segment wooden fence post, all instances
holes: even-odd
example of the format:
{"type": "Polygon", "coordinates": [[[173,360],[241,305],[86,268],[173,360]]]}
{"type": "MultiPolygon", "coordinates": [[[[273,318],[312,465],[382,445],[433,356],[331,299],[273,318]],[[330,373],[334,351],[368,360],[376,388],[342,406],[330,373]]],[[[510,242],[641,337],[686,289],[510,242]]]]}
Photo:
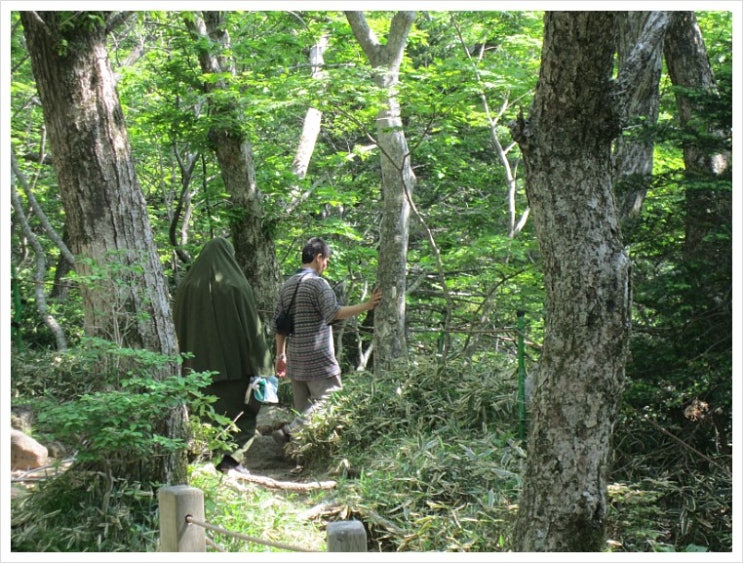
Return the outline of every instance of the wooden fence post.
{"type": "Polygon", "coordinates": [[[367,541],[366,532],[362,522],[355,520],[339,521],[329,523],[327,527],[327,543],[329,552],[367,552],[367,541]]]}
{"type": "Polygon", "coordinates": [[[189,515],[198,520],[205,521],[204,500],[203,491],[184,485],[162,487],[158,492],[158,497],[160,517],[160,552],[206,552],[206,536],[204,527],[186,523],[186,516],[189,515]]]}

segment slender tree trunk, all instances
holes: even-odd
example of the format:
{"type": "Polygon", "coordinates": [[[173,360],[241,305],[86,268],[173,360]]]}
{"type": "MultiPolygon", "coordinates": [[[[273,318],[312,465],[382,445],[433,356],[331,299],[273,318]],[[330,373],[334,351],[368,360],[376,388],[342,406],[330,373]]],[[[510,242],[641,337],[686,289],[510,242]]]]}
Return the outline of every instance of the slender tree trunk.
{"type": "Polygon", "coordinates": [[[388,106],[381,108],[377,116],[377,143],[381,152],[382,196],[383,201],[377,283],[383,294],[383,299],[375,309],[374,362],[375,371],[389,369],[399,361],[407,362],[407,347],[405,329],[405,306],[408,234],[410,210],[409,200],[412,196],[415,180],[395,89],[408,34],[415,18],[415,12],[396,12],[391,25],[386,44],[382,46],[367,24],[362,12],[345,12],[355,35],[375,72],[374,77],[376,84],[387,91],[388,106]]]}
{"type": "MultiPolygon", "coordinates": [[[[292,169],[295,175],[300,179],[304,179],[321,129],[322,111],[311,106],[307,111],[305,117],[303,124],[303,128],[292,165],[292,169]]],[[[328,43],[328,37],[324,34],[310,50],[310,62],[312,70],[312,78],[318,80],[324,76],[325,72],[323,69],[324,63],[323,55],[328,43]]]]}
{"type": "MultiPolygon", "coordinates": [[[[629,130],[616,140],[613,156],[614,176],[614,188],[625,240],[629,242],[638,223],[643,205],[652,176],[654,143],[652,133],[653,128],[657,123],[660,97],[659,84],[662,68],[662,41],[650,51],[651,59],[648,72],[643,75],[643,80],[637,84],[628,108],[629,130]]],[[[651,12],[620,12],[616,18],[616,27],[617,61],[620,68],[635,46],[651,12]]]]}
{"type": "MultiPolygon", "coordinates": [[[[301,180],[305,178],[314,149],[321,130],[322,116],[322,111],[314,107],[310,107],[306,112],[300,137],[292,164],[292,170],[297,178],[301,180]]],[[[326,74],[324,70],[324,53],[328,44],[328,37],[324,34],[310,50],[310,62],[312,70],[311,77],[319,81],[326,74]]],[[[295,185],[292,189],[291,201],[284,211],[290,216],[298,206],[311,195],[312,190],[301,191],[299,186],[295,185]]]]}
{"type": "MultiPolygon", "coordinates": [[[[46,294],[44,290],[44,280],[47,268],[44,249],[39,242],[29,223],[14,185],[11,188],[11,203],[25,236],[35,253],[37,266],[34,281],[36,310],[55,338],[58,351],[67,350],[67,342],[63,329],[49,312],[46,303],[46,294]]],[[[16,176],[21,182],[21,175],[16,176]]]]}
{"type": "MultiPolygon", "coordinates": [[[[261,194],[257,187],[252,147],[250,142],[238,124],[240,113],[236,100],[218,102],[212,99],[212,117],[226,124],[214,125],[209,132],[209,138],[215,152],[226,188],[231,198],[231,205],[234,215],[231,225],[235,257],[254,290],[259,311],[266,324],[270,320],[281,281],[279,268],[276,260],[274,243],[269,232],[270,226],[266,223],[261,194]]],[[[225,26],[224,12],[204,12],[185,22],[195,39],[208,39],[212,45],[218,45],[222,50],[230,47],[230,38],[225,26]]],[[[203,73],[235,73],[234,64],[222,54],[215,55],[211,48],[200,48],[199,59],[203,73]]],[[[223,80],[207,82],[205,87],[209,93],[230,88],[223,80]]]]}
{"type": "Polygon", "coordinates": [[[732,214],[731,189],[712,189],[706,180],[732,176],[732,166],[729,152],[721,150],[721,143],[730,132],[717,130],[703,115],[704,106],[694,94],[717,95],[717,87],[710,66],[704,42],[693,12],[675,12],[669,31],[665,48],[665,58],[671,80],[677,89],[676,98],[682,127],[688,127],[695,121],[706,124],[706,132],[712,138],[717,138],[720,143],[685,142],[683,149],[686,177],[691,181],[685,193],[686,201],[686,226],[685,251],[687,259],[702,262],[711,266],[726,257],[718,256],[720,247],[716,238],[720,233],[731,232],[732,214]]]}
{"type": "Polygon", "coordinates": [[[544,282],[546,294],[545,335],[532,401],[527,460],[515,534],[515,548],[520,551],[598,551],[603,549],[607,506],[607,487],[613,427],[623,391],[624,369],[630,329],[630,265],[621,236],[612,183],[611,144],[626,116],[634,85],[648,69],[647,46],[659,41],[667,19],[655,14],[642,31],[642,46],[633,50],[615,83],[612,79],[614,12],[547,12],[539,81],[528,119],[512,124],[512,132],[524,155],[528,195],[544,265],[544,282]]]}

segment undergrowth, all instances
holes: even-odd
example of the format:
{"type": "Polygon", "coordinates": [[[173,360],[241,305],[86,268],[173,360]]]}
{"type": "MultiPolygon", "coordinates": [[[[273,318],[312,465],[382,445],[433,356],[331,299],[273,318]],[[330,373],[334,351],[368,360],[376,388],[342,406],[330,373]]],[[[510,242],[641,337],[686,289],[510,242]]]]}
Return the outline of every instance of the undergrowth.
{"type": "Polygon", "coordinates": [[[260,486],[248,484],[242,485],[220,473],[209,463],[192,464],[189,473],[189,485],[201,489],[204,493],[204,507],[208,522],[213,525],[261,541],[257,542],[210,530],[206,532],[209,542],[208,551],[243,552],[286,552],[288,547],[310,551],[326,551],[326,536],[323,522],[311,516],[313,507],[321,502],[321,492],[300,493],[293,491],[269,490],[260,486]]]}
{"type": "Polygon", "coordinates": [[[446,368],[423,362],[402,371],[374,376],[360,372],[346,379],[343,390],[332,396],[326,409],[312,419],[312,423],[300,432],[292,453],[309,466],[330,466],[346,477],[340,496],[358,518],[366,523],[372,549],[382,551],[503,551],[508,545],[520,482],[520,473],[523,451],[517,443],[516,380],[512,368],[491,366],[453,365],[446,368]]]}
{"type": "MultiPolygon", "coordinates": [[[[526,451],[519,435],[515,369],[490,360],[477,364],[451,362],[446,368],[425,362],[412,363],[408,369],[377,375],[361,372],[345,376],[343,390],[335,393],[289,446],[289,454],[302,461],[307,475],[336,478],[336,490],[306,494],[270,491],[253,484],[234,486],[199,456],[189,469],[190,485],[203,489],[209,522],[242,534],[323,551],[325,526],[329,520],[356,518],[367,528],[369,551],[403,551],[494,552],[510,550],[526,451]]],[[[638,417],[622,416],[616,429],[615,468],[610,480],[606,551],[642,552],[659,551],[730,551],[732,547],[732,482],[727,456],[712,458],[681,446],[638,417]]],[[[70,471],[39,483],[32,490],[12,500],[12,549],[16,551],[156,551],[158,534],[156,488],[102,473],[70,471]]],[[[72,359],[62,358],[53,370],[46,361],[29,362],[14,372],[14,404],[39,404],[41,399],[70,401],[76,390],[90,397],[101,391],[72,359]],[[35,377],[43,367],[46,378],[35,377]]],[[[210,451],[216,427],[194,417],[194,447],[204,452],[210,451]]],[[[216,551],[275,551],[272,547],[215,537],[216,551]]]]}
{"type": "Polygon", "coordinates": [[[99,473],[86,471],[67,471],[53,478],[40,481],[33,490],[13,500],[11,526],[11,550],[22,552],[143,552],[156,551],[159,534],[159,526],[157,516],[157,499],[150,488],[99,473]]]}

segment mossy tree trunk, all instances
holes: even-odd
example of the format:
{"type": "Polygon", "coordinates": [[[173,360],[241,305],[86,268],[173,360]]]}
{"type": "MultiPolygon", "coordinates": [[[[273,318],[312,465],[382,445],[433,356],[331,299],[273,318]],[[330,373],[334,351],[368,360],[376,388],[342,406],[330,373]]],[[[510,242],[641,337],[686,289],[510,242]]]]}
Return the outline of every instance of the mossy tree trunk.
{"type": "MultiPolygon", "coordinates": [[[[86,335],[115,341],[119,346],[151,350],[172,358],[158,369],[155,377],[164,378],[178,374],[178,349],[165,278],[154,240],[143,193],[137,179],[123,114],[105,44],[108,29],[122,14],[109,12],[37,12],[23,11],[21,18],[46,125],[65,216],[69,246],[76,259],[75,272],[84,279],[80,286],[83,298],[86,335]]],[[[131,479],[183,483],[187,477],[185,452],[169,456],[152,458],[133,465],[131,479]]],[[[185,438],[185,409],[180,409],[167,421],[163,421],[162,433],[173,438],[185,438]]]]}

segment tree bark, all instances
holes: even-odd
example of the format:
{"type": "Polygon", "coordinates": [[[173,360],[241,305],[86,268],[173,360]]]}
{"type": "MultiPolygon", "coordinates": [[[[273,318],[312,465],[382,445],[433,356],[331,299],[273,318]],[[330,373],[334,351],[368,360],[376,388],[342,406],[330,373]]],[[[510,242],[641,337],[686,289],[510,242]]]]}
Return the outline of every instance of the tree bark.
{"type": "MultiPolygon", "coordinates": [[[[295,175],[300,179],[304,179],[321,129],[322,111],[313,107],[309,107],[306,113],[300,138],[292,165],[292,169],[295,175]]],[[[328,45],[328,36],[324,34],[310,50],[310,62],[312,70],[312,78],[317,80],[322,79],[325,73],[323,69],[324,63],[323,55],[328,45]]]]}
{"type": "Polygon", "coordinates": [[[387,91],[387,106],[379,110],[377,117],[377,143],[381,153],[382,198],[383,204],[380,237],[377,286],[382,290],[383,298],[375,310],[374,357],[374,370],[388,370],[400,361],[407,362],[407,340],[405,332],[405,306],[408,234],[410,211],[409,200],[412,196],[415,180],[406,139],[403,128],[399,102],[395,91],[408,34],[415,18],[415,12],[397,12],[392,20],[386,44],[381,45],[361,12],[344,12],[357,39],[374,71],[374,79],[377,86],[387,91]]]}
{"type": "MultiPolygon", "coordinates": [[[[512,132],[524,156],[528,196],[542,256],[546,302],[544,342],[532,398],[527,460],[515,534],[515,549],[522,551],[602,551],[607,505],[607,486],[613,426],[621,399],[630,327],[630,266],[621,235],[612,182],[611,144],[627,114],[633,81],[648,69],[649,57],[642,55],[646,46],[633,50],[615,83],[611,81],[615,14],[610,12],[547,12],[545,18],[542,58],[538,84],[528,120],[512,124],[512,132]]],[[[642,36],[652,44],[662,35],[646,26],[642,36]]],[[[652,24],[663,29],[663,17],[652,17],[652,24]]]]}
{"type": "MultiPolygon", "coordinates": [[[[614,176],[613,180],[624,238],[628,243],[639,221],[642,208],[652,176],[654,143],[652,133],[653,128],[657,123],[660,99],[659,84],[662,68],[662,42],[657,42],[650,52],[651,59],[648,65],[648,70],[636,84],[627,110],[630,129],[625,136],[621,136],[616,140],[613,156],[614,176]]],[[[616,19],[617,66],[621,68],[637,44],[649,16],[651,12],[621,12],[616,19]]]]}
{"type": "MultiPolygon", "coordinates": [[[[682,128],[690,126],[695,120],[707,127],[705,133],[720,140],[724,139],[729,132],[716,130],[703,114],[705,107],[692,93],[712,95],[717,95],[717,88],[708,59],[704,42],[693,12],[675,12],[665,46],[665,58],[672,84],[677,87],[676,98],[682,128]]],[[[685,253],[687,259],[713,265],[729,258],[719,255],[720,246],[716,236],[732,225],[732,190],[710,189],[708,184],[701,186],[692,184],[686,190],[686,222],[685,253]]],[[[720,150],[720,144],[686,141],[683,148],[686,179],[703,181],[723,177],[729,177],[732,173],[730,154],[720,150]]]]}
{"type": "MultiPolygon", "coordinates": [[[[259,311],[265,324],[269,324],[281,281],[280,271],[275,256],[275,248],[264,213],[261,193],[257,187],[251,143],[239,126],[240,114],[237,102],[226,97],[227,101],[218,102],[212,98],[212,115],[216,122],[209,132],[209,139],[214,149],[227,191],[230,195],[234,216],[231,222],[231,229],[236,259],[254,290],[259,311]]],[[[205,38],[222,49],[229,49],[230,38],[226,29],[223,12],[201,12],[202,17],[196,16],[192,19],[186,19],[186,24],[195,39],[205,38]]],[[[199,59],[202,70],[205,74],[235,73],[234,64],[221,53],[216,55],[209,48],[199,48],[199,59]]],[[[230,89],[224,80],[206,81],[205,88],[208,93],[230,89]]]]}
{"type": "MultiPolygon", "coordinates": [[[[149,349],[173,358],[155,376],[163,378],[178,374],[177,354],[178,350],[165,280],[150,226],[145,200],[136,176],[122,110],[105,46],[106,28],[87,13],[23,11],[21,18],[48,132],[72,251],[76,258],[76,271],[83,278],[104,273],[101,281],[81,284],[86,334],[115,341],[125,347],[149,349]]],[[[184,452],[165,458],[143,460],[135,479],[175,483],[185,482],[186,458],[184,452]]],[[[178,411],[163,432],[170,437],[185,438],[182,433],[185,411],[178,411]]]]}

